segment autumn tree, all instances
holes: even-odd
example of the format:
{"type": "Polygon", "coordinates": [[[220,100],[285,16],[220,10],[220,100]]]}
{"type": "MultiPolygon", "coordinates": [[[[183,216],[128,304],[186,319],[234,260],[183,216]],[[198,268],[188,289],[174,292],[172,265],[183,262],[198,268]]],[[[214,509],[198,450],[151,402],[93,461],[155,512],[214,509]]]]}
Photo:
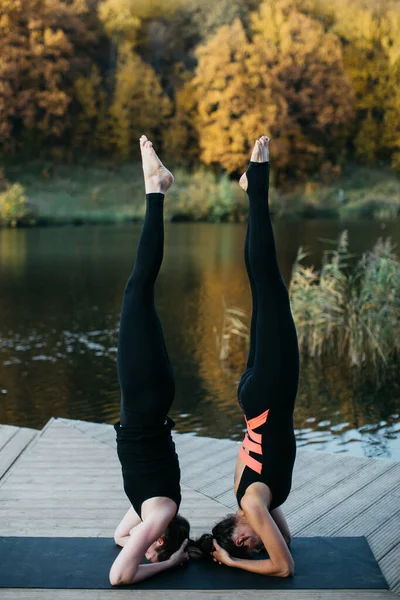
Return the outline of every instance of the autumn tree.
{"type": "Polygon", "coordinates": [[[161,16],[166,17],[174,13],[183,0],[152,0],[150,3],[149,0],[102,0],[99,5],[99,15],[104,24],[106,31],[111,37],[117,41],[129,41],[135,45],[138,40],[138,35],[140,35],[140,29],[143,23],[153,18],[161,16]]]}
{"type": "Polygon", "coordinates": [[[74,82],[74,97],[79,109],[73,123],[72,146],[74,151],[88,150],[92,156],[102,151],[106,152],[111,150],[112,146],[111,139],[111,131],[109,113],[109,102],[99,68],[94,63],[90,72],[87,76],[83,75],[78,76],[74,82]]]}
{"type": "Polygon", "coordinates": [[[294,3],[287,0],[275,0],[262,4],[252,20],[253,42],[249,41],[239,19],[230,27],[222,27],[213,39],[198,51],[199,63],[192,83],[198,105],[197,123],[202,159],[206,164],[220,163],[228,172],[241,171],[244,167],[255,138],[264,132],[274,138],[274,163],[278,180],[303,177],[336,159],[346,141],[346,127],[352,114],[352,97],[351,88],[343,69],[340,43],[336,35],[325,33],[319,22],[300,12],[294,3]]]}
{"type": "Polygon", "coordinates": [[[164,122],[171,111],[171,102],[164,93],[156,75],[151,66],[143,62],[141,58],[136,54],[129,41],[119,45],[119,52],[115,84],[114,99],[110,108],[112,141],[120,157],[126,158],[133,154],[137,154],[139,136],[144,133],[153,139],[156,143],[161,140],[164,122]]]}
{"type": "Polygon", "coordinates": [[[366,164],[374,165],[378,158],[392,161],[393,166],[399,166],[400,158],[400,97],[398,91],[400,87],[400,3],[388,0],[375,4],[358,1],[349,4],[344,0],[327,0],[320,3],[319,10],[322,17],[330,23],[330,27],[342,40],[345,69],[349,76],[355,93],[355,101],[356,117],[353,124],[352,135],[356,157],[366,164]]]}
{"type": "Polygon", "coordinates": [[[338,162],[345,148],[354,111],[354,100],[352,86],[344,67],[341,43],[339,38],[334,32],[326,30],[318,19],[307,13],[310,5],[307,0],[275,0],[262,3],[258,12],[253,15],[252,24],[255,57],[266,67],[264,85],[272,85],[273,80],[279,80],[281,96],[279,100],[286,110],[280,112],[280,117],[270,131],[276,139],[277,163],[286,178],[291,179],[314,173],[322,168],[326,172],[338,162]]]}
{"type": "Polygon", "coordinates": [[[84,18],[87,12],[86,0],[74,0],[70,2],[59,0],[0,0],[0,116],[0,131],[3,149],[9,153],[15,151],[17,147],[25,147],[36,148],[47,138],[57,139],[67,130],[71,123],[68,111],[73,95],[73,84],[74,74],[87,69],[90,61],[80,49],[94,40],[94,35],[87,26],[84,18]]]}
{"type": "Polygon", "coordinates": [[[197,130],[195,125],[197,112],[197,106],[194,91],[189,78],[175,93],[174,112],[168,122],[168,126],[163,129],[163,146],[167,154],[178,164],[189,166],[193,166],[198,162],[199,156],[199,147],[197,130]]]}

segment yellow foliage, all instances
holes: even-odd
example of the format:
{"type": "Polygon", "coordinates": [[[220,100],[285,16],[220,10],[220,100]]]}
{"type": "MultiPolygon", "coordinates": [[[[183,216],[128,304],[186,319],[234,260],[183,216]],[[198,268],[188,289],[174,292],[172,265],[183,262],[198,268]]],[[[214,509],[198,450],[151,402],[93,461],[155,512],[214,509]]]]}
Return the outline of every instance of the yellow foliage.
{"type": "Polygon", "coordinates": [[[400,150],[400,122],[398,116],[399,107],[400,67],[400,4],[388,1],[372,6],[363,4],[359,1],[351,4],[344,0],[324,0],[321,5],[321,12],[332,20],[332,30],[338,34],[343,41],[345,68],[351,79],[356,98],[356,108],[358,112],[354,130],[355,137],[354,142],[357,157],[367,164],[371,164],[380,156],[385,158],[394,154],[400,150]]]}
{"type": "Polygon", "coordinates": [[[84,43],[91,38],[82,22],[82,18],[87,12],[86,2],[82,0],[67,2],[63,0],[0,0],[0,80],[2,84],[0,88],[0,127],[1,143],[6,150],[11,151],[15,149],[16,143],[14,128],[15,123],[22,123],[26,130],[33,129],[40,130],[45,135],[60,136],[69,124],[66,115],[72,99],[72,90],[68,80],[72,62],[75,58],[73,36],[80,36],[80,43],[84,43]]]}
{"type": "Polygon", "coordinates": [[[274,146],[274,162],[278,178],[304,177],[305,173],[318,169],[330,155],[340,152],[344,142],[343,131],[352,117],[352,94],[350,84],[343,70],[340,42],[336,35],[325,33],[320,22],[300,12],[291,0],[273,0],[262,4],[252,20],[253,41],[249,43],[240,20],[236,20],[231,27],[221,27],[216,36],[198,51],[198,66],[192,83],[196,96],[198,111],[196,123],[200,142],[201,158],[206,164],[219,163],[229,172],[241,171],[245,166],[254,139],[262,134],[272,135],[274,146]]]}
{"type": "Polygon", "coordinates": [[[121,158],[127,158],[133,152],[137,153],[139,136],[145,134],[157,142],[161,137],[161,129],[167,116],[171,113],[171,102],[164,93],[160,83],[152,67],[143,62],[139,56],[132,50],[131,44],[125,42],[120,45],[119,50],[114,101],[110,109],[111,120],[112,140],[121,158]]]}
{"type": "Polygon", "coordinates": [[[198,157],[199,152],[198,147],[198,136],[195,128],[196,114],[196,103],[194,91],[190,81],[187,81],[181,88],[176,91],[175,98],[175,110],[174,114],[170,119],[167,127],[163,129],[163,147],[167,154],[172,157],[179,164],[192,165],[198,157]]]}
{"type": "Polygon", "coordinates": [[[99,17],[103,22],[106,30],[110,36],[120,40],[136,41],[136,37],[142,21],[161,16],[170,16],[182,2],[181,0],[104,0],[99,5],[99,17]]]}
{"type": "Polygon", "coordinates": [[[27,201],[24,188],[20,184],[16,183],[0,194],[0,223],[10,224],[12,225],[16,224],[18,220],[23,219],[28,214],[27,201]]]}
{"type": "Polygon", "coordinates": [[[74,83],[74,95],[79,104],[81,109],[75,123],[73,141],[76,148],[88,147],[92,150],[108,150],[110,143],[108,132],[107,105],[106,95],[102,87],[102,81],[99,70],[96,65],[93,65],[89,77],[82,76],[77,78],[74,83]]]}

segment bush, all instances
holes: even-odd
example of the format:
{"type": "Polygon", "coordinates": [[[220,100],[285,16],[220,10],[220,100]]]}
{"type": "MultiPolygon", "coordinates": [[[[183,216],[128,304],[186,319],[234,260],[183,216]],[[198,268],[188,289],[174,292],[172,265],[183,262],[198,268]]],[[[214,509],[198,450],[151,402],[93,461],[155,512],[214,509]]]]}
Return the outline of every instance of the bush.
{"type": "Polygon", "coordinates": [[[34,211],[27,198],[23,186],[18,183],[14,183],[5,190],[4,192],[0,193],[0,223],[6,225],[15,226],[20,222],[25,221],[34,217],[34,211]]]}
{"type": "Polygon", "coordinates": [[[225,174],[220,177],[208,170],[201,168],[190,174],[179,171],[176,176],[177,186],[171,190],[171,197],[175,199],[171,204],[170,208],[172,220],[186,219],[198,221],[210,221],[214,222],[233,221],[243,221],[247,216],[248,209],[246,195],[239,187],[237,182],[233,181],[225,174]]]}

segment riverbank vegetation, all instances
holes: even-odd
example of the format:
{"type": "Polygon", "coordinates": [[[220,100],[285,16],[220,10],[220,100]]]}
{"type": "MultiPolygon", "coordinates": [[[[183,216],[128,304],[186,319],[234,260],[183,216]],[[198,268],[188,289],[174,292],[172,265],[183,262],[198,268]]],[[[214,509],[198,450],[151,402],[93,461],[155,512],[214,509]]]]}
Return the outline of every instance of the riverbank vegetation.
{"type": "MultiPolygon", "coordinates": [[[[309,358],[316,364],[326,362],[330,364],[339,364],[357,374],[372,376],[380,385],[394,374],[397,378],[400,349],[400,262],[390,239],[379,239],[371,251],[365,253],[357,260],[348,253],[348,232],[343,230],[335,250],[325,251],[322,268],[318,271],[311,266],[307,267],[301,263],[307,254],[300,247],[293,269],[289,290],[292,310],[297,332],[300,351],[305,363],[309,358]]],[[[232,347],[237,356],[238,346],[245,354],[249,345],[249,330],[245,313],[240,309],[233,307],[225,308],[221,335],[217,337],[220,360],[229,363],[232,347]]]]}
{"type": "MultiPolygon", "coordinates": [[[[13,179],[12,164],[27,165],[35,158],[47,162],[50,180],[53,174],[88,166],[76,183],[76,192],[63,191],[59,179],[59,191],[51,201],[44,185],[39,203],[43,220],[49,214],[42,207],[59,201],[64,208],[54,207],[54,214],[68,218],[74,210],[93,215],[92,205],[97,203],[97,218],[109,218],[104,193],[99,195],[94,184],[86,196],[79,193],[85,177],[90,181],[100,163],[119,166],[120,172],[126,173],[138,159],[138,137],[145,131],[163,157],[194,177],[207,167],[207,204],[193,207],[192,195],[178,195],[175,202],[186,217],[217,220],[231,213],[230,180],[244,171],[255,137],[264,132],[273,138],[274,186],[281,203],[277,212],[286,212],[285,198],[302,203],[304,189],[311,214],[324,198],[324,210],[336,211],[337,188],[348,165],[388,169],[395,180],[400,167],[400,4],[394,0],[357,0],[349,4],[344,0],[173,0],[19,0],[15,2],[0,0],[0,77],[5,83],[0,89],[0,155],[6,182],[20,183],[33,203],[32,192],[23,180],[13,179]]],[[[386,189],[384,182],[377,190],[349,198],[348,209],[352,214],[393,215],[392,196],[398,196],[397,188],[386,189]]],[[[118,206],[112,221],[132,215],[132,208],[118,206]]],[[[112,181],[114,198],[124,194],[116,178],[112,181]]]]}
{"type": "MultiPolygon", "coordinates": [[[[57,165],[40,161],[13,167],[8,170],[8,180],[0,180],[0,224],[7,225],[113,223],[142,219],[144,212],[144,188],[141,164],[117,165],[110,163],[99,163],[95,166],[57,165]]],[[[340,180],[330,185],[321,184],[316,178],[298,186],[291,191],[284,192],[271,183],[270,204],[274,219],[283,218],[341,218],[348,219],[361,217],[388,220],[400,216],[400,181],[389,167],[371,168],[353,165],[342,172],[340,180]]],[[[246,195],[239,187],[236,179],[231,179],[227,174],[219,175],[203,166],[190,171],[180,166],[173,168],[176,183],[170,190],[166,204],[166,220],[179,221],[241,222],[247,219],[248,205],[246,195]]]]}

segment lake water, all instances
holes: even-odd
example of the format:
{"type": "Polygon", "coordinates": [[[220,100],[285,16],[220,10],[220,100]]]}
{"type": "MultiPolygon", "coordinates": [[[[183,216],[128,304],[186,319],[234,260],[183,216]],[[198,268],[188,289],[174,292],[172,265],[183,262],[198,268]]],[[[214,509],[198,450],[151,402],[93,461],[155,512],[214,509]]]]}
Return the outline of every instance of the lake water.
{"type": "MultiPolygon", "coordinates": [[[[140,225],[0,230],[0,423],[41,428],[51,416],[112,423],[119,417],[119,390],[116,373],[116,350],[118,321],[123,289],[133,263],[140,225]]],[[[241,307],[250,317],[250,294],[243,262],[244,224],[171,224],[166,226],[166,247],[164,263],[157,284],[157,305],[176,378],[177,392],[171,416],[176,420],[178,431],[239,440],[243,437],[244,422],[236,400],[236,387],[245,358],[244,350],[236,349],[228,367],[219,361],[215,335],[221,333],[224,305],[241,307]]],[[[295,423],[298,445],[318,450],[400,459],[400,392],[399,379],[379,389],[363,375],[355,378],[341,362],[321,366],[303,361],[295,415],[295,423]]],[[[311,254],[307,260],[318,267],[327,239],[336,239],[344,227],[349,229],[350,251],[359,253],[372,247],[377,237],[390,235],[397,244],[400,240],[400,222],[382,224],[370,221],[351,222],[309,220],[303,221],[277,222],[274,227],[281,270],[287,283],[299,245],[307,246],[311,254]]]]}

